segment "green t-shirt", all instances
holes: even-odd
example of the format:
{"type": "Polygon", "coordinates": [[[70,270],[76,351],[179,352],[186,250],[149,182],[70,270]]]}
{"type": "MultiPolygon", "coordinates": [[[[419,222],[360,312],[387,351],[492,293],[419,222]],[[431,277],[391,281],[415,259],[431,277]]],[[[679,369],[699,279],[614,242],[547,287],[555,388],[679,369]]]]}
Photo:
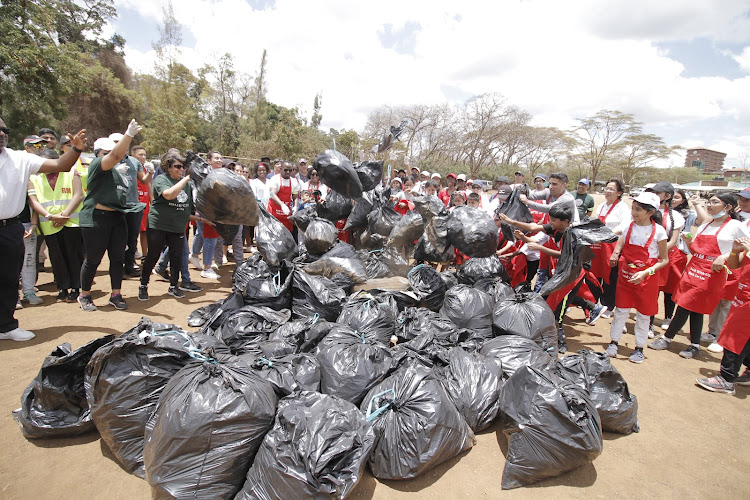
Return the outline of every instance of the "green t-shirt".
{"type": "Polygon", "coordinates": [[[151,206],[148,217],[148,224],[150,228],[176,233],[183,233],[189,220],[189,216],[194,212],[191,182],[188,182],[173,200],[168,200],[163,197],[162,193],[176,184],[179,180],[173,179],[166,173],[156,177],[153,182],[154,200],[151,206]]]}
{"type": "Polygon", "coordinates": [[[80,213],[80,227],[93,227],[93,213],[96,205],[99,204],[119,212],[136,212],[145,209],[145,203],[128,203],[127,196],[130,188],[128,179],[122,177],[117,167],[106,171],[101,169],[101,156],[93,159],[88,169],[88,191],[80,213]]]}
{"type": "Polygon", "coordinates": [[[587,193],[585,194],[580,194],[576,191],[571,193],[575,199],[575,203],[578,210],[581,221],[588,213],[592,211],[595,203],[593,197],[587,193]]]}

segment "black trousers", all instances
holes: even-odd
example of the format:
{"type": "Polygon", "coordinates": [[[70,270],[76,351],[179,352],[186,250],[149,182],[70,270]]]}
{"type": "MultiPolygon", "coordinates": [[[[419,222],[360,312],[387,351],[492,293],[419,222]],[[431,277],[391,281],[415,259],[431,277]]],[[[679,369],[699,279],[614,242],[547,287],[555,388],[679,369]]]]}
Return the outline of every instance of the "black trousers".
{"type": "Polygon", "coordinates": [[[87,254],[81,270],[81,289],[86,292],[90,291],[96,271],[106,251],[110,261],[109,272],[112,290],[120,289],[123,277],[123,267],[125,248],[127,237],[127,226],[124,213],[114,211],[94,210],[93,219],[93,227],[85,227],[81,230],[87,254]]]}
{"type": "Polygon", "coordinates": [[[527,261],[527,267],[525,283],[527,284],[529,289],[531,289],[531,284],[535,276],[536,276],[539,265],[539,260],[531,261],[527,261]]]}
{"type": "Polygon", "coordinates": [[[750,341],[748,341],[744,347],[741,353],[734,353],[724,348],[720,371],[722,376],[727,382],[732,382],[736,379],[743,364],[744,363],[746,367],[750,358],[750,341]]]}
{"type": "Polygon", "coordinates": [[[563,306],[567,307],[571,306],[579,306],[590,311],[594,309],[595,304],[579,296],[578,292],[580,288],[584,283],[584,280],[581,280],[560,303],[555,310],[555,316],[558,322],[558,325],[562,325],[562,320],[564,313],[563,306]]]}
{"type": "Polygon", "coordinates": [[[689,317],[690,323],[690,343],[692,344],[699,345],[703,324],[703,314],[693,312],[678,306],[669,327],[665,333],[665,336],[670,339],[674,338],[679,330],[685,325],[689,317]]]}
{"type": "Polygon", "coordinates": [[[82,241],[81,228],[77,227],[64,227],[55,234],[46,235],[46,240],[49,251],[49,256],[55,281],[59,290],[80,289],[81,285],[81,269],[83,262],[83,245],[82,241]]]}
{"type": "Polygon", "coordinates": [[[20,221],[16,220],[5,226],[0,225],[0,254],[2,258],[2,265],[0,265],[0,332],[7,332],[18,328],[18,322],[14,317],[15,309],[18,299],[18,288],[24,256],[24,244],[23,240],[24,228],[20,221]]]}
{"type": "Polygon", "coordinates": [[[184,233],[177,233],[160,230],[148,227],[147,231],[148,247],[148,252],[142,268],[140,280],[142,285],[148,285],[150,276],[153,269],[158,261],[165,246],[168,247],[168,251],[170,264],[170,286],[177,286],[180,273],[183,252],[185,244],[185,237],[184,233]]]}
{"type": "Polygon", "coordinates": [[[135,264],[135,256],[140,229],[141,222],[143,215],[143,210],[137,212],[126,213],[125,218],[127,226],[127,239],[124,257],[124,264],[125,268],[132,268],[135,264]]]}
{"type": "Polygon", "coordinates": [[[619,267],[617,266],[611,269],[609,279],[610,283],[608,284],[601,280],[602,290],[602,294],[600,297],[600,303],[605,306],[611,311],[613,311],[615,307],[616,291],[617,282],[619,274],[619,267]]]}

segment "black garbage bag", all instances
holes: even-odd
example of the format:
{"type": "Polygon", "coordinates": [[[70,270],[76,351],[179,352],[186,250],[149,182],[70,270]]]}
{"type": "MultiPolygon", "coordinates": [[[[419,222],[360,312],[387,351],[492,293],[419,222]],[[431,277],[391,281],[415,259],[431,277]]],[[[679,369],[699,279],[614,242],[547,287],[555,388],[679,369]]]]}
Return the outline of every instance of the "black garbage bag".
{"type": "Polygon", "coordinates": [[[515,296],[515,292],[513,288],[499,277],[493,277],[489,278],[482,278],[473,283],[473,288],[486,292],[491,296],[495,302],[499,302],[507,298],[511,298],[515,296]]]}
{"type": "Polygon", "coordinates": [[[500,277],[505,283],[510,283],[510,278],[503,264],[496,254],[495,256],[471,258],[459,267],[457,274],[458,281],[463,284],[472,285],[481,279],[493,277],[500,277]]]}
{"type": "Polygon", "coordinates": [[[443,304],[440,311],[442,315],[449,319],[458,327],[472,329],[484,338],[492,338],[493,298],[488,294],[465,285],[458,285],[449,289],[445,294],[443,304]]]}
{"type": "Polygon", "coordinates": [[[617,241],[619,237],[599,219],[595,218],[574,226],[569,227],[578,237],[581,243],[585,245],[604,243],[613,243],[617,241]]]}
{"type": "Polygon", "coordinates": [[[274,266],[279,266],[283,260],[291,259],[297,254],[297,245],[291,233],[279,220],[274,217],[263,207],[259,207],[259,220],[255,232],[255,239],[258,250],[269,265],[274,266]]]}
{"type": "Polygon", "coordinates": [[[369,279],[398,276],[406,277],[412,267],[396,248],[386,247],[385,249],[381,249],[369,251],[364,250],[358,252],[361,260],[364,260],[367,277],[369,279]]]}
{"type": "Polygon", "coordinates": [[[143,458],[143,449],[146,424],[155,411],[159,397],[171,378],[189,362],[193,360],[191,353],[197,352],[197,342],[177,326],[153,323],[147,318],[142,318],[138,326],[110,343],[97,350],[86,367],[85,390],[92,418],[102,439],[125,469],[139,477],[145,477],[143,458]]]}
{"type": "Polygon", "coordinates": [[[306,231],[309,223],[314,219],[318,217],[316,204],[312,204],[306,207],[305,207],[290,215],[289,220],[293,222],[301,231],[306,231]]]}
{"type": "Polygon", "coordinates": [[[206,161],[189,151],[186,160],[188,171],[197,186],[195,204],[197,209],[213,222],[229,225],[235,225],[235,234],[239,225],[246,225],[253,226],[258,224],[258,206],[255,194],[246,179],[234,172],[224,168],[212,169],[206,161]],[[198,175],[193,177],[194,172],[198,175]]]}
{"type": "Polygon", "coordinates": [[[449,319],[443,315],[425,308],[417,307],[407,307],[397,316],[396,327],[396,334],[400,341],[414,339],[414,338],[427,333],[432,333],[441,339],[452,342],[456,341],[459,328],[449,319]]]}
{"type": "Polygon", "coordinates": [[[263,441],[241,492],[236,495],[235,500],[266,499],[313,499],[330,498],[343,499],[349,495],[361,477],[366,462],[374,445],[375,436],[372,428],[358,408],[343,399],[315,392],[305,391],[288,396],[279,402],[274,425],[263,441]]]}
{"type": "Polygon", "coordinates": [[[292,290],[293,304],[293,314],[296,319],[307,317],[311,318],[317,316],[329,321],[335,321],[340,313],[347,296],[344,290],[327,278],[320,276],[311,275],[303,271],[295,270],[293,274],[292,290]]]}
{"type": "Polygon", "coordinates": [[[313,167],[317,170],[323,183],[332,190],[337,192],[350,199],[355,199],[361,197],[364,190],[358,175],[349,159],[337,151],[328,149],[316,157],[313,163],[313,167]]]}
{"type": "Polygon", "coordinates": [[[399,311],[399,313],[410,307],[418,307],[419,299],[412,292],[395,290],[372,289],[368,291],[373,295],[379,298],[384,297],[392,297],[395,301],[399,311]]]}
{"type": "Polygon", "coordinates": [[[303,318],[298,320],[289,321],[283,324],[276,330],[270,334],[269,340],[273,340],[282,341],[295,346],[295,352],[308,352],[315,348],[321,339],[325,337],[333,326],[333,324],[317,316],[303,318]]]}
{"type": "Polygon", "coordinates": [[[529,366],[539,370],[546,370],[550,368],[554,365],[554,358],[547,353],[535,341],[516,335],[503,335],[487,341],[486,341],[480,351],[483,355],[500,359],[502,362],[502,367],[503,371],[507,377],[511,377],[518,369],[524,366],[529,366]]]}
{"type": "Polygon", "coordinates": [[[201,327],[200,333],[210,335],[214,333],[224,322],[229,313],[240,308],[244,305],[242,294],[234,292],[227,297],[209,305],[200,307],[191,313],[188,318],[188,325],[192,327],[201,327]]]}
{"type": "Polygon", "coordinates": [[[144,458],[147,482],[152,486],[152,498],[232,498],[241,488],[248,470],[265,435],[272,426],[277,402],[277,398],[272,386],[239,360],[230,356],[191,362],[174,375],[161,394],[153,418],[147,423],[144,449],[144,458]]]}
{"type": "Polygon", "coordinates": [[[324,200],[317,202],[316,209],[318,217],[326,219],[335,223],[336,222],[343,219],[347,219],[353,210],[351,199],[332,189],[331,189],[324,200]]]}
{"type": "Polygon", "coordinates": [[[417,265],[407,274],[411,289],[420,300],[420,307],[425,307],[433,311],[438,312],[442,305],[445,293],[449,287],[441,277],[440,273],[430,266],[424,265],[417,265]]]}
{"type": "Polygon", "coordinates": [[[478,353],[470,353],[459,347],[448,350],[448,365],[434,369],[444,388],[469,426],[475,433],[483,430],[490,426],[497,416],[499,409],[499,393],[503,383],[502,363],[499,359],[484,356],[478,353]]]}
{"type": "Polygon", "coordinates": [[[362,229],[368,227],[368,215],[380,205],[377,196],[377,194],[373,191],[364,192],[362,197],[356,199],[354,205],[350,214],[348,215],[344,230],[349,230],[362,229]]]}
{"type": "Polygon", "coordinates": [[[291,290],[292,268],[287,261],[283,261],[279,266],[270,266],[259,253],[256,253],[238,265],[233,275],[233,290],[242,294],[244,305],[262,306],[277,310],[287,309],[291,308],[291,290]]]}
{"type": "Polygon", "coordinates": [[[356,331],[345,325],[333,327],[330,332],[318,345],[316,356],[320,364],[321,378],[321,392],[337,396],[358,405],[369,389],[382,380],[390,372],[392,355],[387,345],[373,337],[356,331]]]}
{"type": "Polygon", "coordinates": [[[216,231],[224,241],[233,241],[237,234],[239,230],[240,225],[231,225],[219,223],[216,223],[214,227],[216,231]]]}
{"type": "Polygon", "coordinates": [[[391,207],[386,205],[384,205],[370,212],[368,216],[368,225],[370,234],[378,234],[385,237],[388,237],[402,216],[391,207]]]}
{"type": "Polygon", "coordinates": [[[329,278],[331,282],[340,287],[344,290],[347,295],[352,293],[356,284],[350,275],[339,272],[335,274],[330,278],[329,278]]]}
{"type": "Polygon", "coordinates": [[[392,147],[395,142],[404,131],[409,120],[402,120],[399,126],[390,126],[388,131],[386,131],[377,145],[373,146],[372,151],[373,153],[378,154],[385,152],[392,147]]]}
{"type": "Polygon", "coordinates": [[[333,223],[326,219],[318,218],[314,218],[309,224],[305,233],[304,242],[309,253],[315,255],[321,255],[328,251],[338,240],[338,231],[333,223]]]}
{"type": "Polygon", "coordinates": [[[636,396],[630,393],[627,383],[618,371],[611,363],[611,359],[606,353],[587,350],[580,350],[578,354],[565,356],[557,360],[556,371],[563,378],[586,390],[600,417],[603,431],[627,434],[640,431],[637,415],[638,405],[636,396]]]}
{"type": "Polygon", "coordinates": [[[399,315],[398,307],[395,300],[391,297],[375,297],[363,290],[349,297],[338,318],[337,323],[351,327],[356,332],[363,333],[369,338],[373,338],[387,345],[395,333],[397,315],[399,315]]]}
{"type": "Polygon", "coordinates": [[[267,307],[246,305],[228,315],[227,319],[216,333],[217,338],[232,349],[236,353],[241,353],[256,346],[268,339],[270,334],[291,318],[291,311],[287,309],[277,311],[267,307]]]}
{"type": "Polygon", "coordinates": [[[423,218],[426,225],[436,217],[445,216],[447,221],[449,214],[447,207],[441,200],[435,196],[418,196],[413,199],[416,210],[423,218]]]}
{"type": "Polygon", "coordinates": [[[373,476],[380,479],[408,479],[416,477],[472,447],[475,440],[473,433],[432,370],[417,363],[408,363],[371,389],[365,397],[360,409],[374,426],[377,442],[368,462],[373,476]]]}
{"type": "Polygon", "coordinates": [[[418,261],[423,261],[441,263],[445,263],[452,262],[455,258],[454,248],[451,245],[441,252],[427,239],[425,235],[422,235],[418,241],[414,250],[414,259],[418,261]]]}
{"type": "Polygon", "coordinates": [[[318,359],[311,353],[300,353],[268,358],[260,357],[253,360],[251,366],[258,375],[271,383],[280,398],[299,391],[318,391],[320,387],[320,369],[318,359]]]}
{"type": "Polygon", "coordinates": [[[21,407],[13,412],[13,417],[20,426],[22,434],[28,439],[69,437],[83,434],[95,430],[86,396],[84,385],[85,368],[95,351],[114,340],[114,335],[105,335],[72,351],[69,343],[61,344],[46,357],[39,372],[26,389],[21,398],[21,407]]]}
{"type": "MultiPolygon", "coordinates": [[[[517,221],[527,223],[533,222],[533,217],[527,206],[518,199],[523,191],[519,189],[514,189],[509,198],[503,203],[501,207],[496,210],[496,215],[502,213],[506,215],[511,219],[517,221]]],[[[514,232],[517,228],[501,221],[500,229],[506,241],[517,241],[514,232]]]]}
{"type": "Polygon", "coordinates": [[[361,233],[360,238],[360,242],[363,248],[370,249],[370,250],[377,249],[381,249],[387,244],[388,238],[379,234],[375,233],[370,233],[368,228],[361,233]]]}
{"type": "Polygon", "coordinates": [[[335,275],[341,273],[351,278],[354,283],[358,284],[365,283],[367,279],[366,271],[363,263],[359,258],[354,247],[344,242],[339,241],[327,252],[317,260],[311,263],[298,266],[307,273],[331,278],[335,275]]]}
{"type": "Polygon", "coordinates": [[[464,206],[457,208],[451,212],[447,222],[448,236],[452,245],[461,252],[470,257],[488,257],[496,254],[498,242],[498,229],[494,220],[483,209],[464,206]]]}
{"type": "Polygon", "coordinates": [[[595,407],[585,392],[574,384],[563,380],[551,371],[537,369],[533,367],[521,367],[503,386],[499,395],[500,408],[505,426],[503,431],[509,442],[502,482],[502,489],[510,489],[528,485],[550,477],[555,477],[591,462],[601,453],[603,445],[601,423],[595,407]]]}
{"type": "Polygon", "coordinates": [[[384,161],[364,161],[354,168],[361,183],[363,192],[365,192],[373,190],[381,184],[383,177],[383,173],[384,161]]]}
{"type": "Polygon", "coordinates": [[[492,316],[492,324],[495,335],[517,335],[534,341],[544,350],[555,350],[558,342],[557,331],[557,324],[554,313],[543,298],[539,295],[534,293],[524,293],[496,302],[492,316]]]}
{"type": "Polygon", "coordinates": [[[397,221],[389,236],[387,244],[394,247],[400,247],[413,244],[423,235],[425,225],[423,217],[418,211],[414,210],[407,213],[397,221]]]}

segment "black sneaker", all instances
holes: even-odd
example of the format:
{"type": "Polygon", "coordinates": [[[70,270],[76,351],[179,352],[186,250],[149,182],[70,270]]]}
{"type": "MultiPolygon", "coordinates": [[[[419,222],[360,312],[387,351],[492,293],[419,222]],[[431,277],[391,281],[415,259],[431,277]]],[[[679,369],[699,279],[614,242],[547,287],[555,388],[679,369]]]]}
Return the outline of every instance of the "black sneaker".
{"type": "Polygon", "coordinates": [[[168,294],[173,296],[177,298],[182,298],[186,295],[176,286],[170,286],[168,290],[168,294]]]}
{"type": "Polygon", "coordinates": [[[148,301],[150,297],[149,296],[148,292],[147,287],[146,285],[140,285],[139,288],[138,296],[138,300],[143,301],[148,301]]]}
{"type": "Polygon", "coordinates": [[[113,305],[116,309],[120,310],[124,310],[128,309],[128,305],[120,293],[116,295],[111,295],[109,300],[109,304],[113,305]]]}
{"type": "Polygon", "coordinates": [[[63,302],[67,301],[69,294],[67,290],[60,290],[56,298],[56,302],[63,302]]]}
{"type": "Polygon", "coordinates": [[[167,269],[161,270],[157,267],[155,267],[152,272],[154,274],[159,276],[165,281],[170,281],[170,274],[168,270],[167,269]]]}
{"type": "Polygon", "coordinates": [[[126,266],[124,269],[124,274],[129,277],[140,277],[141,273],[140,269],[134,265],[132,266],[126,266]]]}
{"type": "Polygon", "coordinates": [[[199,292],[203,290],[204,289],[191,281],[186,281],[188,282],[183,281],[179,288],[181,290],[191,292],[199,292]]]}
{"type": "Polygon", "coordinates": [[[71,289],[71,290],[68,295],[66,301],[72,303],[77,302],[77,299],[79,295],[79,290],[77,289],[71,289]]]}
{"type": "Polygon", "coordinates": [[[568,350],[568,346],[565,340],[565,338],[564,331],[562,327],[558,327],[558,352],[561,354],[565,354],[568,350]]]}

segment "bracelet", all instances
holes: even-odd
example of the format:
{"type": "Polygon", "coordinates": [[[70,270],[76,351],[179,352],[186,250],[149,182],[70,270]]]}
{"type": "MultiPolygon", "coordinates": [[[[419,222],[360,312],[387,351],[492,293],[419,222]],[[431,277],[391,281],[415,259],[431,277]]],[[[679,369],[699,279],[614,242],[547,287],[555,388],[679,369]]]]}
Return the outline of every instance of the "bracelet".
{"type": "Polygon", "coordinates": [[[72,149],[78,153],[79,155],[84,151],[80,149],[75,146],[72,146],[72,149]]]}
{"type": "Polygon", "coordinates": [[[739,254],[732,251],[731,251],[729,255],[731,256],[735,256],[739,255],[739,254]]]}
{"type": "Polygon", "coordinates": [[[648,274],[649,276],[653,276],[655,273],[654,269],[652,268],[654,267],[649,267],[648,270],[648,274]]]}

